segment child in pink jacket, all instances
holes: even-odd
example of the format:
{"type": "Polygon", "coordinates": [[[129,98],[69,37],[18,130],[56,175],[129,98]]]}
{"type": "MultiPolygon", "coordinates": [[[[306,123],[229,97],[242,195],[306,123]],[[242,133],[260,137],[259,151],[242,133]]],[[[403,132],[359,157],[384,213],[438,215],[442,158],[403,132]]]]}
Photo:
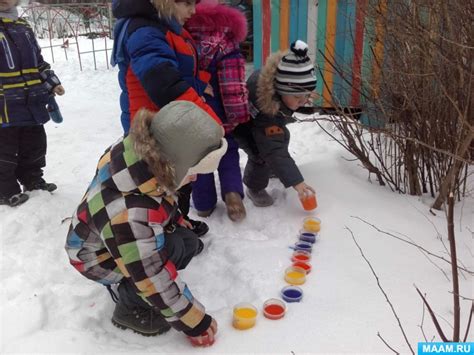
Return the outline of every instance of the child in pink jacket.
{"type": "MultiPolygon", "coordinates": [[[[246,37],[247,33],[247,22],[244,14],[238,10],[225,5],[220,4],[215,0],[204,0],[196,6],[196,14],[187,21],[185,26],[195,40],[198,50],[200,70],[207,71],[211,76],[210,83],[214,93],[205,94],[206,102],[222,120],[226,133],[228,149],[221,161],[218,170],[221,187],[221,195],[226,205],[228,215],[231,220],[236,221],[242,220],[246,214],[242,201],[244,194],[239,159],[238,146],[231,133],[237,125],[248,121],[249,117],[248,106],[248,93],[245,81],[245,61],[239,46],[246,37]]],[[[197,181],[193,185],[193,202],[199,216],[206,217],[212,213],[217,203],[217,193],[213,174],[198,175],[197,181]]]]}

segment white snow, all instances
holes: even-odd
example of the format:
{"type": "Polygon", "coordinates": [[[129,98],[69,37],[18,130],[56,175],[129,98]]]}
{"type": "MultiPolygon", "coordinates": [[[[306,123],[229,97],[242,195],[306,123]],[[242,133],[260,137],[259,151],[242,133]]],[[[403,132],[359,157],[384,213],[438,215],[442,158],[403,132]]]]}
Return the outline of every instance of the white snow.
{"type": "MultiPolygon", "coordinates": [[[[322,219],[322,230],[313,250],[312,270],[303,286],[304,294],[303,302],[289,304],[286,316],[274,322],[263,317],[261,307],[266,299],[279,296],[280,289],[284,286],[283,272],[290,264],[290,245],[294,244],[303,219],[312,213],[304,212],[293,189],[286,189],[276,180],[272,179],[269,190],[277,202],[269,208],[255,208],[246,198],[247,218],[241,223],[232,223],[226,216],[224,204],[220,201],[215,212],[207,221],[212,231],[204,238],[206,248],[181,274],[194,294],[218,322],[219,328],[216,344],[208,349],[193,348],[183,335],[173,330],[162,336],[148,338],[114,327],[109,320],[115,306],[105,288],[83,277],[69,265],[64,245],[69,222],[65,220],[73,213],[93,176],[98,159],[104,150],[121,135],[117,70],[107,70],[103,59],[98,61],[98,70],[94,70],[91,54],[83,56],[84,71],[80,72],[74,48],[70,48],[68,62],[57,48],[53,67],[61,79],[67,94],[57,99],[65,119],[62,124],[47,123],[48,153],[45,177],[59,186],[55,193],[32,192],[28,202],[18,208],[0,207],[0,327],[0,353],[272,353],[386,353],[391,352],[377,336],[378,331],[392,347],[403,353],[409,352],[396,321],[368,266],[361,256],[347,228],[351,229],[377,273],[381,284],[394,306],[415,351],[418,343],[424,339],[419,326],[422,322],[423,306],[414,284],[426,294],[447,335],[451,337],[453,323],[451,285],[439,268],[451,276],[450,265],[434,258],[428,259],[416,248],[379,232],[355,217],[361,218],[381,229],[411,240],[436,254],[449,258],[442,244],[448,245],[444,211],[430,215],[431,196],[415,197],[395,193],[367,179],[367,174],[353,158],[313,123],[291,124],[291,154],[299,165],[307,183],[316,188],[319,207],[314,214],[322,219]],[[244,331],[235,330],[231,325],[232,307],[239,302],[252,302],[260,311],[255,328],[244,331]]],[[[474,200],[469,197],[456,205],[455,227],[458,257],[466,268],[474,270],[472,240],[474,200]]],[[[472,277],[465,272],[460,275],[461,295],[473,297],[472,277]]],[[[440,341],[426,311],[423,328],[428,339],[440,341]]],[[[462,300],[461,330],[465,329],[470,303],[462,300]]],[[[246,156],[242,152],[240,165],[245,166],[246,156]]],[[[45,60],[50,60],[49,51],[44,49],[45,60]]],[[[473,184],[470,180],[468,190],[472,192],[473,184]]]]}

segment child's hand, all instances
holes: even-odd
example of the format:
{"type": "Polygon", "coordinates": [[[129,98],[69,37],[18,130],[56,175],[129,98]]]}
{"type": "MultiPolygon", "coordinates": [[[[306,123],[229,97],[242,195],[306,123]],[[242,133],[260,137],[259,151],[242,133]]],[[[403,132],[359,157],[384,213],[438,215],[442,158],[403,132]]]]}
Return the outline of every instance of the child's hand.
{"type": "Polygon", "coordinates": [[[185,219],[184,218],[182,224],[183,224],[185,228],[190,229],[192,230],[193,228],[192,224],[188,221],[185,219]]]}
{"type": "Polygon", "coordinates": [[[64,95],[65,91],[64,87],[61,85],[56,85],[58,86],[54,87],[53,92],[58,95],[60,96],[64,95]]]}
{"type": "Polygon", "coordinates": [[[212,319],[210,327],[202,334],[198,336],[194,337],[188,337],[189,340],[193,346],[205,347],[213,345],[215,341],[215,335],[217,332],[217,323],[215,319],[212,319]]]}
{"type": "Polygon", "coordinates": [[[315,190],[304,182],[302,182],[292,187],[297,191],[299,198],[304,198],[309,195],[315,194],[315,190]]]}
{"type": "Polygon", "coordinates": [[[204,93],[205,93],[213,97],[214,97],[214,92],[212,86],[208,84],[205,90],[204,89],[204,93]]]}

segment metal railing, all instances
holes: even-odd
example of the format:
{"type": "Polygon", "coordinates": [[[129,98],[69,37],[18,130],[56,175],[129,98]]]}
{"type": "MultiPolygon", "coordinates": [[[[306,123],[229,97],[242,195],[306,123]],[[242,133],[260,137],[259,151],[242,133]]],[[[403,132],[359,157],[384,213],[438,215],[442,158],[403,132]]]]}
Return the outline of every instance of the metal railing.
{"type": "Polygon", "coordinates": [[[68,49],[73,47],[77,56],[81,72],[83,69],[83,64],[82,55],[93,55],[94,67],[97,71],[97,60],[99,55],[104,55],[107,68],[109,70],[109,51],[113,49],[110,41],[113,37],[113,18],[112,14],[111,3],[97,2],[91,3],[41,4],[35,3],[24,7],[20,15],[29,22],[38,39],[49,39],[49,46],[42,46],[42,49],[49,49],[51,53],[52,61],[55,62],[55,48],[59,47],[63,49],[66,60],[68,60],[68,49]],[[81,37],[87,38],[90,42],[92,50],[81,48],[81,37]],[[61,44],[55,44],[52,42],[57,39],[61,39],[61,44]],[[102,45],[97,45],[98,40],[104,43],[102,45]]]}

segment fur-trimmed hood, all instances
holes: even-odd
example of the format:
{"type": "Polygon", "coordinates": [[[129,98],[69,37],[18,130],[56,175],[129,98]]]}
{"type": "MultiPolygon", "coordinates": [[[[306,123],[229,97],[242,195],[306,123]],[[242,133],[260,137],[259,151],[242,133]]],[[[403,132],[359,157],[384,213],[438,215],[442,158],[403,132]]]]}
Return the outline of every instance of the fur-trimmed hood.
{"type": "Polygon", "coordinates": [[[137,156],[137,157],[145,162],[147,166],[147,170],[152,174],[157,181],[158,186],[162,186],[170,191],[174,191],[177,185],[175,177],[174,165],[167,159],[163,155],[156,141],[153,137],[150,130],[151,124],[156,113],[143,109],[138,112],[133,121],[129,136],[133,147],[133,151],[137,156]]]}
{"type": "Polygon", "coordinates": [[[169,19],[175,16],[175,9],[174,0],[152,0],[154,1],[146,0],[113,0],[113,15],[117,18],[133,17],[140,16],[149,17],[153,17],[157,14],[159,18],[169,19]]]}
{"type": "Polygon", "coordinates": [[[95,186],[100,184],[108,188],[125,194],[129,193],[133,193],[156,197],[166,194],[171,194],[171,190],[168,190],[163,184],[158,181],[157,177],[153,175],[149,166],[145,160],[138,156],[133,146],[134,143],[130,135],[122,138],[112,145],[102,156],[98,164],[97,171],[91,186],[95,186]]]}
{"type": "Polygon", "coordinates": [[[196,5],[196,13],[186,22],[185,26],[188,31],[192,33],[199,32],[206,32],[211,34],[217,32],[224,33],[228,40],[240,43],[246,39],[248,30],[247,20],[244,14],[237,9],[232,7],[220,4],[215,4],[208,2],[204,2],[196,5]]]}
{"type": "Polygon", "coordinates": [[[250,100],[256,104],[256,108],[265,115],[274,116],[282,109],[282,103],[277,94],[275,89],[274,82],[278,65],[281,59],[285,54],[285,52],[278,52],[271,55],[268,59],[264,67],[259,71],[254,73],[251,78],[249,78],[248,84],[250,96],[250,100]]]}

